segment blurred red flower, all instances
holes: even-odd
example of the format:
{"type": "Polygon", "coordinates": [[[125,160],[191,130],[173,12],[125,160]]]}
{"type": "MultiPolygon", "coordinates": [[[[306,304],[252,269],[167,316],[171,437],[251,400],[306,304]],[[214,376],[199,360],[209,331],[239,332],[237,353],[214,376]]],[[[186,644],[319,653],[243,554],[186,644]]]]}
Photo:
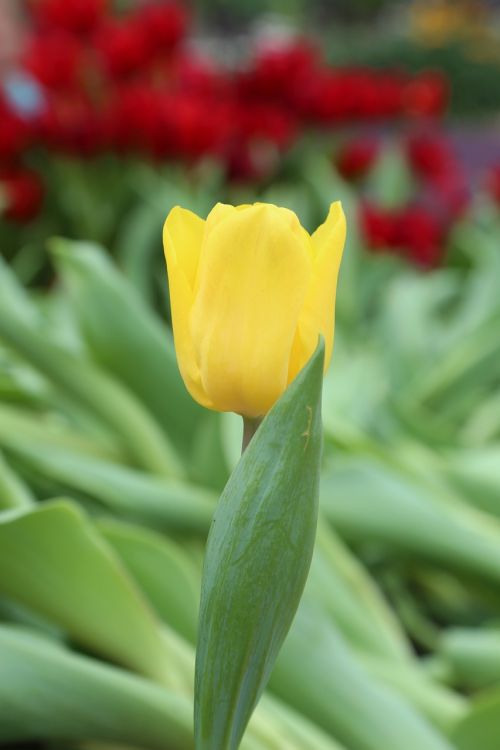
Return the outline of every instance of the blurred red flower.
{"type": "Polygon", "coordinates": [[[363,135],[352,139],[342,144],[335,158],[335,165],[341,175],[347,180],[354,180],[366,175],[375,164],[379,151],[379,144],[376,138],[367,135],[363,135]]]}
{"type": "Polygon", "coordinates": [[[425,117],[438,117],[444,114],[448,103],[449,95],[449,88],[448,83],[444,75],[436,71],[425,72],[414,78],[409,80],[406,86],[404,96],[403,108],[406,113],[414,116],[425,117]]]}
{"type": "Polygon", "coordinates": [[[434,215],[422,207],[413,205],[405,208],[398,213],[395,223],[395,229],[393,238],[394,246],[403,249],[411,261],[424,268],[432,268],[439,264],[443,257],[445,233],[443,226],[434,215]]]}
{"type": "Polygon", "coordinates": [[[108,4],[107,0],[29,0],[28,6],[36,23],[43,29],[59,29],[78,34],[84,34],[94,29],[104,14],[108,4]]]}
{"type": "Polygon", "coordinates": [[[249,69],[238,75],[236,82],[240,97],[247,99],[269,99],[275,102],[285,102],[293,106],[303,87],[307,87],[314,78],[319,67],[319,57],[316,49],[308,40],[297,39],[286,42],[262,45],[256,51],[249,69]]]}
{"type": "Polygon", "coordinates": [[[26,222],[36,217],[40,211],[42,204],[44,191],[43,184],[37,173],[24,169],[0,169],[0,213],[10,220],[18,222],[26,222]]]}
{"type": "Polygon", "coordinates": [[[424,183],[424,190],[428,195],[428,199],[447,221],[461,216],[469,203],[469,194],[466,177],[462,166],[455,154],[450,141],[444,135],[436,133],[425,132],[412,135],[407,142],[407,155],[414,172],[424,183]]]}
{"type": "Polygon", "coordinates": [[[133,16],[127,16],[122,19],[109,18],[100,26],[95,35],[94,40],[95,48],[104,70],[111,78],[124,78],[140,73],[144,66],[151,61],[154,51],[149,45],[145,30],[141,25],[136,24],[133,16]]]}
{"type": "Polygon", "coordinates": [[[187,31],[189,17],[186,7],[177,2],[156,2],[143,6],[130,17],[130,23],[138,28],[145,39],[150,49],[161,52],[173,49],[184,37],[187,31]]]}
{"type": "Polygon", "coordinates": [[[454,168],[456,160],[451,148],[449,142],[442,134],[425,132],[412,135],[408,140],[406,146],[407,154],[409,162],[418,178],[431,179],[447,173],[454,168]]]}
{"type": "Polygon", "coordinates": [[[103,150],[109,144],[109,126],[106,113],[96,109],[83,93],[75,93],[51,98],[46,109],[38,120],[38,139],[49,147],[58,151],[83,156],[91,156],[103,150]]]}
{"type": "Polygon", "coordinates": [[[360,209],[360,221],[361,231],[368,248],[375,250],[383,250],[394,247],[395,243],[397,227],[397,218],[393,211],[376,206],[368,202],[362,202],[360,209]]]}
{"type": "Polygon", "coordinates": [[[19,116],[12,112],[4,99],[0,95],[0,161],[9,162],[16,160],[30,144],[32,140],[32,132],[28,123],[19,116]]]}
{"type": "Polygon", "coordinates": [[[78,40],[64,31],[52,30],[32,35],[27,48],[24,54],[23,65],[37,80],[45,86],[52,89],[71,89],[79,86],[85,54],[85,48],[78,40]]]}

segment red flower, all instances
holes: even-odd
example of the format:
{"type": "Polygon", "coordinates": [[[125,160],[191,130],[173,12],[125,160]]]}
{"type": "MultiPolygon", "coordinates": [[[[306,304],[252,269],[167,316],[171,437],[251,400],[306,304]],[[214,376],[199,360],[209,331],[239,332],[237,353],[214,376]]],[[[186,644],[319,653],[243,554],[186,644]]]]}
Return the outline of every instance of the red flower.
{"type": "Polygon", "coordinates": [[[399,212],[395,225],[395,232],[393,240],[396,246],[405,250],[407,255],[414,263],[425,268],[435,267],[441,261],[444,249],[443,244],[445,237],[443,226],[431,212],[419,206],[410,206],[399,212]]]}
{"type": "Polygon", "coordinates": [[[365,203],[361,205],[361,214],[360,219],[361,231],[368,247],[375,250],[387,249],[395,246],[396,233],[397,227],[397,219],[393,211],[381,208],[369,203],[365,203]]]}
{"type": "Polygon", "coordinates": [[[30,0],[29,6],[35,21],[44,29],[50,29],[55,28],[78,34],[84,34],[94,29],[104,14],[107,4],[107,0],[30,0]]]}
{"type": "Polygon", "coordinates": [[[368,136],[361,136],[343,144],[336,156],[336,166],[340,174],[347,180],[354,180],[367,174],[374,164],[377,158],[379,151],[379,143],[375,138],[368,136]]]}
{"type": "Polygon", "coordinates": [[[32,136],[31,129],[27,122],[10,110],[6,102],[0,96],[0,161],[8,162],[16,160],[30,144],[32,136]]]}
{"type": "Polygon", "coordinates": [[[418,177],[426,179],[432,179],[446,174],[454,169],[456,160],[452,151],[449,143],[442,135],[425,133],[420,133],[409,138],[407,145],[407,153],[408,159],[414,171],[418,177]]]}
{"type": "Polygon", "coordinates": [[[49,88],[54,89],[70,89],[78,86],[84,59],[84,48],[75,38],[65,32],[54,31],[32,36],[24,56],[23,62],[25,69],[29,70],[37,80],[49,88]]]}
{"type": "Polygon", "coordinates": [[[257,50],[251,67],[239,76],[237,83],[241,96],[245,99],[251,98],[268,99],[293,104],[300,95],[303,88],[308,86],[316,71],[318,62],[318,56],[314,47],[307,40],[294,40],[283,43],[263,46],[257,50]]]}
{"type": "Polygon", "coordinates": [[[106,147],[109,141],[109,128],[105,113],[97,109],[82,94],[68,94],[70,95],[53,98],[49,103],[46,110],[40,118],[38,125],[40,138],[49,148],[53,148],[59,151],[84,156],[90,156],[100,152],[106,147]]]}
{"type": "Polygon", "coordinates": [[[95,46],[105,71],[113,78],[123,78],[139,73],[150,62],[153,52],[150,48],[143,27],[134,23],[133,17],[127,17],[122,20],[109,19],[99,30],[95,38],[95,46]]]}
{"type": "Polygon", "coordinates": [[[41,181],[37,173],[23,169],[15,170],[5,170],[0,170],[0,194],[5,205],[2,210],[5,218],[18,222],[26,222],[36,217],[40,211],[42,205],[44,189],[41,181]]]}
{"type": "Polygon", "coordinates": [[[179,3],[171,2],[146,4],[138,10],[131,19],[131,23],[139,27],[150,48],[162,52],[173,49],[183,38],[186,34],[189,18],[187,9],[179,3]]]}
{"type": "Polygon", "coordinates": [[[217,68],[214,62],[191,51],[188,53],[179,51],[169,60],[164,73],[170,87],[175,90],[186,93],[195,93],[208,99],[233,97],[232,82],[229,76],[217,68]]]}
{"type": "Polygon", "coordinates": [[[407,83],[404,94],[404,109],[406,113],[414,116],[425,117],[438,117],[444,114],[448,103],[449,93],[447,81],[441,73],[435,72],[424,72],[407,83]]]}
{"type": "Polygon", "coordinates": [[[465,176],[462,166],[456,157],[448,140],[440,134],[421,133],[410,138],[407,144],[407,153],[409,161],[416,175],[426,182],[425,187],[430,204],[442,214],[444,220],[448,221],[462,215],[469,202],[469,193],[465,176]]]}
{"type": "Polygon", "coordinates": [[[292,114],[279,107],[268,104],[255,104],[249,106],[239,105],[238,110],[238,129],[245,140],[262,140],[273,144],[281,150],[285,150],[291,143],[297,132],[297,123],[292,114]]]}
{"type": "Polygon", "coordinates": [[[133,83],[119,86],[114,92],[114,96],[110,102],[108,116],[112,143],[114,147],[121,151],[129,149],[136,149],[142,151],[150,151],[152,146],[161,135],[160,116],[160,103],[158,94],[148,85],[137,83],[133,83]]]}

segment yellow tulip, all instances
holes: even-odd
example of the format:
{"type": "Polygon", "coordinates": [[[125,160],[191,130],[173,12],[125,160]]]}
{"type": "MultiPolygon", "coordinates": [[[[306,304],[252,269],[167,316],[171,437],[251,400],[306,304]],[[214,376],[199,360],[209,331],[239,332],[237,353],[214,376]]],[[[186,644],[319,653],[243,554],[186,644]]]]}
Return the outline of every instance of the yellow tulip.
{"type": "Polygon", "coordinates": [[[345,218],[340,202],[331,205],[327,219],[312,235],[308,234],[292,211],[269,204],[233,206],[217,203],[205,221],[186,209],[177,206],[170,211],[164,226],[164,245],[168,273],[174,338],[179,367],[186,386],[193,398],[205,407],[221,411],[233,411],[249,418],[257,418],[265,414],[307,362],[317,346],[319,334],[325,339],[325,369],[330,361],[333,344],[335,299],[338,273],[346,234],[345,218]]]}

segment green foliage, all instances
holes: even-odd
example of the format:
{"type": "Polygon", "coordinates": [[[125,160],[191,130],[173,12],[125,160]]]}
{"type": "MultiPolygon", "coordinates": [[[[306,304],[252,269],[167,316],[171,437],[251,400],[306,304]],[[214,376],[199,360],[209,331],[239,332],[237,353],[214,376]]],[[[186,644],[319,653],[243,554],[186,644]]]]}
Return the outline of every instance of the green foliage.
{"type": "MultiPolygon", "coordinates": [[[[319,530],[304,597],[273,672],[241,743],[242,750],[428,750],[495,750],[498,743],[500,525],[500,379],[498,219],[486,209],[454,232],[452,268],[425,275],[387,258],[366,257],[353,228],[341,273],[335,354],[323,388],[323,448],[319,530]]],[[[52,247],[60,281],[43,295],[27,293],[2,263],[0,277],[0,743],[39,742],[45,750],[56,746],[193,750],[192,711],[199,596],[205,542],[219,493],[238,455],[241,437],[231,417],[199,411],[188,399],[179,380],[168,328],[147,301],[155,277],[147,267],[138,283],[136,255],[124,253],[126,274],[119,272],[98,246],[57,241],[52,247]]],[[[302,451],[304,439],[262,447],[269,436],[263,424],[223,496],[235,515],[218,516],[208,572],[220,598],[236,567],[247,579],[248,602],[233,581],[235,627],[213,632],[213,648],[199,658],[232,668],[228,643],[238,648],[248,633],[259,639],[259,665],[247,697],[241,700],[241,729],[272,664],[261,630],[263,600],[251,574],[280,590],[280,638],[287,629],[293,610],[284,593],[292,568],[269,563],[281,560],[287,532],[298,531],[298,518],[315,507],[298,505],[298,489],[307,476],[279,476],[280,451],[302,451]],[[277,458],[269,461],[265,482],[274,482],[275,494],[261,510],[279,505],[281,523],[271,527],[274,543],[259,559],[256,544],[248,543],[252,572],[241,558],[229,572],[217,535],[231,519],[240,524],[242,473],[254,473],[256,455],[263,451],[277,458]]],[[[353,227],[356,202],[323,160],[309,161],[300,185],[276,184],[268,194],[303,210],[312,227],[341,192],[353,227]]],[[[388,200],[397,193],[401,174],[396,167],[388,200]]],[[[310,561],[307,555],[300,562],[302,579],[310,561]]],[[[190,195],[200,210],[204,195],[190,195]]]]}
{"type": "Polygon", "coordinates": [[[268,679],[299,602],[306,581],[314,545],[318,507],[319,475],[322,436],[321,423],[321,396],[325,346],[321,343],[311,360],[264,419],[231,477],[218,503],[207,542],[201,592],[199,633],[196,662],[195,705],[195,729],[196,745],[199,750],[237,750],[247,723],[268,679]]]}

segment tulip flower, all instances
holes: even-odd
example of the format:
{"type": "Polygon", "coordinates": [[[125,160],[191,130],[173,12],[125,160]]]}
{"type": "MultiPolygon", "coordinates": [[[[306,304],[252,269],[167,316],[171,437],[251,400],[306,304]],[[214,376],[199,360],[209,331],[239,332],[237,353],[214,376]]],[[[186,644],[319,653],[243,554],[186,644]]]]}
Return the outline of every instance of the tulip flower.
{"type": "Polygon", "coordinates": [[[333,345],[334,313],[337,279],[346,233],[345,217],[340,202],[332,203],[327,219],[312,235],[308,234],[292,211],[272,205],[260,203],[240,206],[217,204],[205,222],[193,213],[180,207],[173,208],[164,225],[164,242],[169,281],[174,338],[180,370],[188,391],[202,406],[221,411],[234,411],[251,420],[265,415],[310,358],[321,334],[325,341],[325,367],[330,359],[333,345]]]}

